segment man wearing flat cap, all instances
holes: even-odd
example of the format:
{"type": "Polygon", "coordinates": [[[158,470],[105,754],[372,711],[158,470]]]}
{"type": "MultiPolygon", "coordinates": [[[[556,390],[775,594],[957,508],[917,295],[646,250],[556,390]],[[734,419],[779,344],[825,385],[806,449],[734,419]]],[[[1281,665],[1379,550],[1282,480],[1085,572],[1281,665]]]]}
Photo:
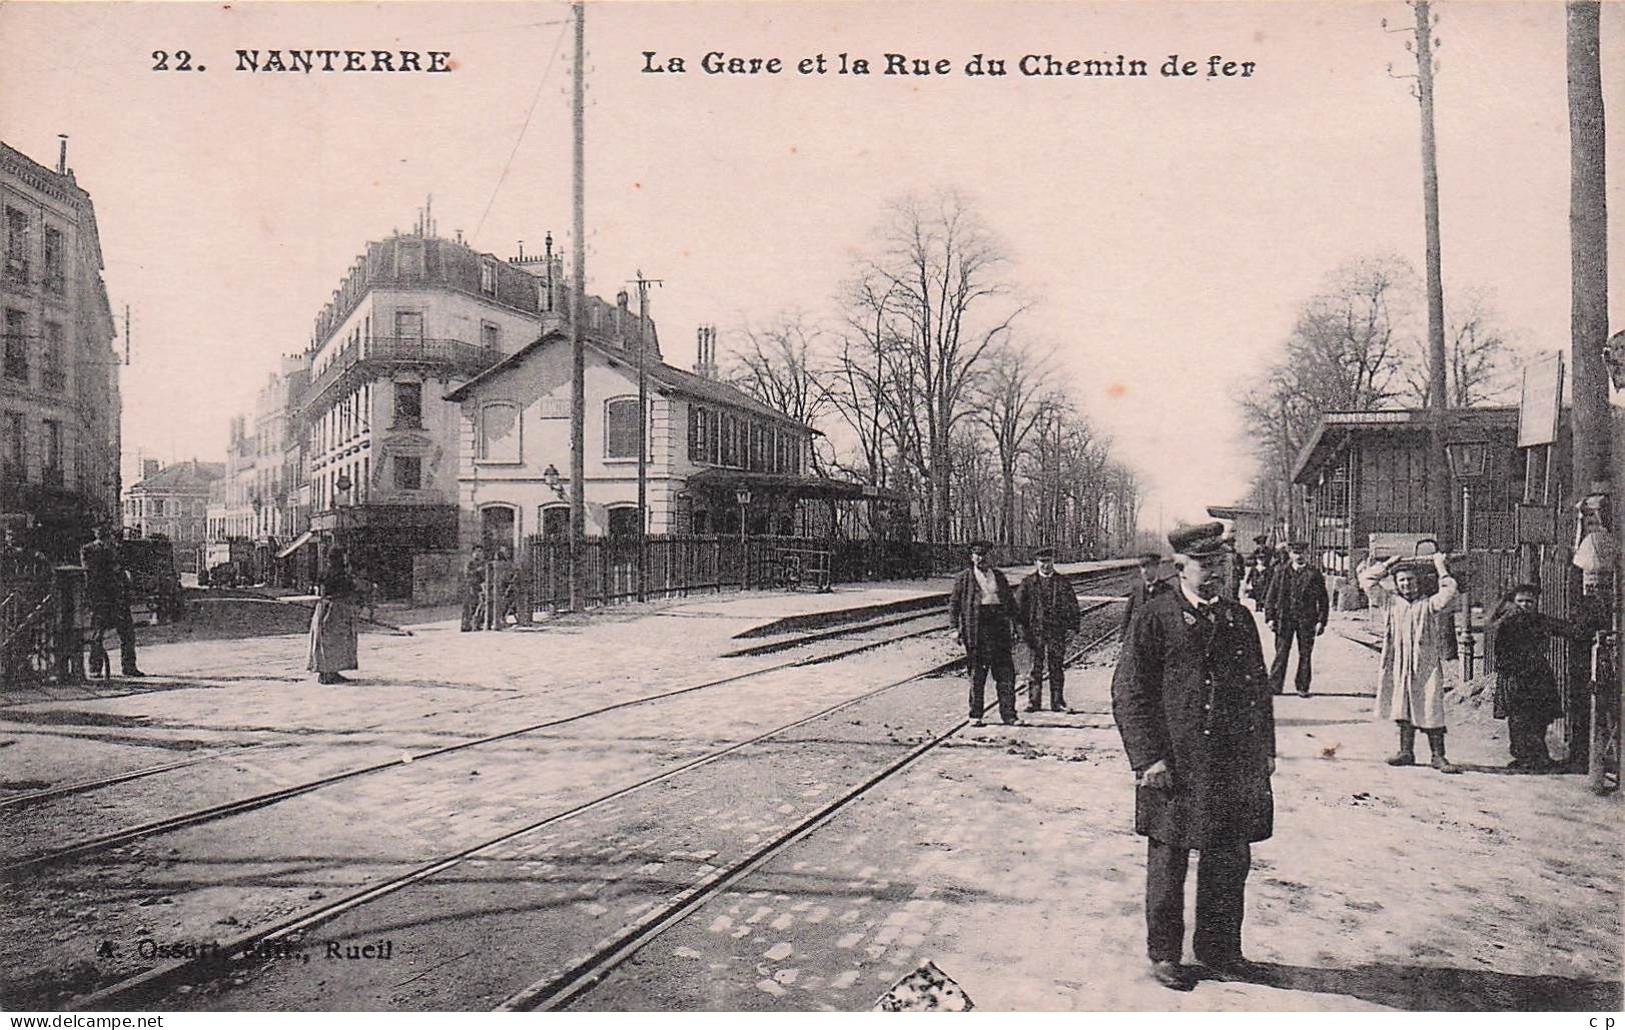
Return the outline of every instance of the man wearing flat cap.
{"type": "Polygon", "coordinates": [[[1199,851],[1194,954],[1214,978],[1253,979],[1259,972],[1242,957],[1241,940],[1245,884],[1251,861],[1250,845],[1272,836],[1273,800],[1270,782],[1276,761],[1273,705],[1258,632],[1251,611],[1219,595],[1220,580],[1231,558],[1221,539],[1222,527],[1215,523],[1177,530],[1169,535],[1179,576],[1173,589],[1149,601],[1130,625],[1112,682],[1113,712],[1137,781],[1135,830],[1148,839],[1146,906],[1148,955],[1154,980],[1172,989],[1187,990],[1193,985],[1182,967],[1185,883],[1191,849],[1199,851]]]}
{"type": "Polygon", "coordinates": [[[1304,542],[1289,543],[1289,563],[1273,576],[1263,604],[1263,615],[1275,634],[1275,654],[1270,670],[1272,693],[1283,694],[1287,667],[1294,642],[1298,649],[1298,661],[1294,682],[1299,697],[1308,697],[1311,691],[1313,650],[1317,637],[1324,633],[1329,616],[1329,597],[1323,574],[1309,564],[1309,548],[1304,542]]]}
{"type": "Polygon", "coordinates": [[[1057,712],[1068,711],[1064,696],[1064,664],[1068,638],[1078,626],[1080,617],[1076,596],[1068,577],[1055,570],[1055,549],[1044,546],[1035,555],[1036,569],[1017,587],[1016,600],[1028,633],[1027,642],[1032,659],[1028,685],[1027,712],[1038,712],[1042,707],[1044,681],[1048,677],[1051,710],[1057,712]]]}
{"type": "Polygon", "coordinates": [[[1129,594],[1121,627],[1126,631],[1135,613],[1154,597],[1170,588],[1169,580],[1163,578],[1164,559],[1160,554],[1148,552],[1137,558],[1139,578],[1134,584],[1129,594]]]}
{"type": "Polygon", "coordinates": [[[965,647],[970,674],[969,715],[973,725],[982,726],[986,680],[990,671],[993,675],[1001,720],[1008,725],[1020,725],[1015,702],[1015,672],[1012,653],[1013,631],[1022,625],[1019,607],[1006,577],[989,562],[991,543],[977,540],[970,545],[971,566],[956,577],[950,597],[950,624],[955,627],[959,641],[965,647]]]}

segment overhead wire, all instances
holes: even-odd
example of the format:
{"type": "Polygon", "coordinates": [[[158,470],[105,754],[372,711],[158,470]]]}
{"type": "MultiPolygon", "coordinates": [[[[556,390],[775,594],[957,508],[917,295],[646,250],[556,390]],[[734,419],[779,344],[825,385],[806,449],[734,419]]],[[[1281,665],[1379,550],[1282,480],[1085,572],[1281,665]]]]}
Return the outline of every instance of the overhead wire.
{"type": "Polygon", "coordinates": [[[545,85],[555,64],[563,40],[571,22],[563,21],[550,57],[539,82],[519,134],[479,221],[470,240],[477,240],[496,198],[506,179],[531,122],[545,85]]]}

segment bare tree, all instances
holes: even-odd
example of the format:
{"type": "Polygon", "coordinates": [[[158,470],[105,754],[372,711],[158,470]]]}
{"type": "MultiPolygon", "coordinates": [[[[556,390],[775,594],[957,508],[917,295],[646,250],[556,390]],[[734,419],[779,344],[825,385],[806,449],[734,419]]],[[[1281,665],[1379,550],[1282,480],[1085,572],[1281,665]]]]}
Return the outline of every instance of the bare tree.
{"type": "Polygon", "coordinates": [[[987,367],[972,385],[969,399],[972,418],[986,431],[996,453],[1000,483],[1000,494],[996,531],[1000,543],[1013,543],[1016,472],[1023,447],[1045,409],[1045,393],[1050,376],[1046,361],[1020,346],[1007,342],[991,353],[987,367]]]}
{"type": "MultiPolygon", "coordinates": [[[[1470,288],[1462,294],[1462,300],[1450,308],[1446,331],[1447,385],[1450,407],[1471,407],[1507,399],[1512,383],[1503,376],[1508,370],[1510,354],[1506,335],[1499,325],[1497,316],[1486,291],[1470,288]]],[[[1407,364],[1404,375],[1407,385],[1406,399],[1415,402],[1418,407],[1428,407],[1431,381],[1425,355],[1417,352],[1407,364]]]]}
{"type": "Polygon", "coordinates": [[[1416,275],[1407,262],[1397,257],[1362,258],[1339,267],[1328,278],[1323,289],[1306,302],[1285,345],[1283,358],[1268,370],[1262,380],[1245,391],[1237,400],[1262,467],[1253,491],[1267,501],[1265,508],[1293,522],[1292,464],[1323,414],[1330,412],[1372,410],[1397,402],[1403,389],[1406,357],[1418,346],[1409,332],[1411,299],[1417,295],[1416,275]]]}
{"type": "Polygon", "coordinates": [[[950,440],[955,426],[965,414],[964,400],[975,370],[985,352],[1007,333],[1021,306],[1008,300],[1012,290],[999,274],[1006,259],[968,202],[955,191],[940,191],[925,197],[910,196],[894,203],[878,235],[877,255],[865,260],[859,280],[873,285],[855,298],[859,305],[848,321],[866,323],[873,314],[883,336],[899,341],[890,361],[897,419],[893,426],[900,447],[930,485],[925,500],[929,537],[947,539],[950,507],[950,440]]]}
{"type": "MultiPolygon", "coordinates": [[[[833,404],[832,398],[819,381],[817,348],[825,333],[800,312],[784,312],[766,327],[741,326],[738,332],[740,342],[730,355],[729,381],[765,404],[806,425],[816,427],[820,419],[833,404]]],[[[819,454],[814,448],[815,469],[819,454]]]]}

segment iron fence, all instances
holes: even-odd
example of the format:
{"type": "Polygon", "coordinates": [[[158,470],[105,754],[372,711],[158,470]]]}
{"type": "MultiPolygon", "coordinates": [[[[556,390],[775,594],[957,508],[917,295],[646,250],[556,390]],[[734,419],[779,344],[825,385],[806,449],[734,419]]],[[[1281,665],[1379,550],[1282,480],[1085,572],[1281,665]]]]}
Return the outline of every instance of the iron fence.
{"type": "MultiPolygon", "coordinates": [[[[807,554],[827,555],[830,584],[946,576],[965,568],[968,561],[966,544],[886,540],[845,540],[792,536],[662,535],[647,538],[644,591],[650,598],[729,589],[777,588],[794,584],[798,564],[804,568],[807,554]]],[[[583,606],[591,607],[636,599],[639,593],[636,538],[590,537],[582,542],[583,606]]],[[[535,612],[570,607],[571,562],[569,540],[534,536],[527,539],[515,573],[522,592],[518,607],[535,612]]],[[[1004,565],[1031,562],[1036,546],[995,548],[994,560],[1004,565]]],[[[1057,559],[1064,562],[1091,557],[1083,547],[1057,548],[1057,559]]]]}

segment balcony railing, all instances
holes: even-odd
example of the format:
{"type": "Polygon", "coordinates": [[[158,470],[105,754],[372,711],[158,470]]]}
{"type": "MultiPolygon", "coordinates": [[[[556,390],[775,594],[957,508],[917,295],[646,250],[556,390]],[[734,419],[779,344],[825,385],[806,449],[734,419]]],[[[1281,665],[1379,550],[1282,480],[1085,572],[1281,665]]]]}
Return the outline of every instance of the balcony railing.
{"type": "Polygon", "coordinates": [[[342,347],[323,371],[315,376],[306,394],[305,409],[319,408],[328,403],[327,393],[355,369],[374,370],[404,366],[416,366],[471,376],[483,371],[504,357],[500,350],[455,339],[407,337],[377,337],[348,343],[342,347]]]}

